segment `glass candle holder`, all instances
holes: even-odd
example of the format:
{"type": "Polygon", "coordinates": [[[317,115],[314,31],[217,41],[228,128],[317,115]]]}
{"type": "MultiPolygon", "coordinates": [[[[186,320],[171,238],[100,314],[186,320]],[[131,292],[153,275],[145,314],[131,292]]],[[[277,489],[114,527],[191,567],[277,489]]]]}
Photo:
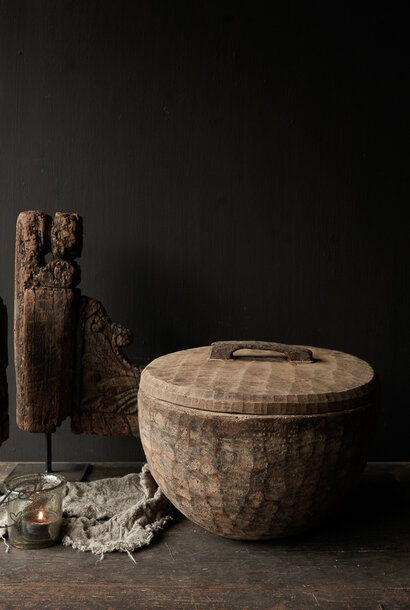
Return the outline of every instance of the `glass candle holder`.
{"type": "Polygon", "coordinates": [[[62,502],[66,486],[66,480],[63,476],[56,474],[40,474],[25,474],[9,478],[4,484],[6,496],[5,500],[7,504],[7,529],[9,541],[14,547],[22,549],[34,549],[52,546],[58,542],[60,535],[62,520],[62,502]]]}

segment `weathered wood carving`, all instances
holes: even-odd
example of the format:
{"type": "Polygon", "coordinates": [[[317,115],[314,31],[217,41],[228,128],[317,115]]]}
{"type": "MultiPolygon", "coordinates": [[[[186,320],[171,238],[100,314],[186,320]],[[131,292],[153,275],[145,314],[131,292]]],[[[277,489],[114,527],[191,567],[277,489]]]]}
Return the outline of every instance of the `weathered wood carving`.
{"type": "Polygon", "coordinates": [[[68,415],[72,417],[73,432],[104,435],[138,435],[137,398],[141,367],[135,367],[126,360],[120,348],[132,342],[132,335],[130,331],[110,321],[102,305],[97,301],[81,295],[77,286],[80,281],[80,267],[74,260],[80,256],[82,247],[82,218],[77,214],[57,213],[54,219],[38,210],[20,213],[17,223],[15,297],[15,358],[17,389],[17,424],[26,431],[52,433],[68,415]],[[53,259],[47,263],[45,257],[51,251],[53,259]]]}
{"type": "Polygon", "coordinates": [[[26,431],[52,433],[71,412],[74,353],[74,345],[78,305],[80,294],[75,288],[80,279],[79,269],[73,259],[81,253],[82,230],[80,217],[75,214],[56,214],[54,219],[41,212],[33,211],[20,214],[17,221],[15,287],[15,362],[17,382],[17,424],[26,431]],[[54,259],[46,264],[45,257],[51,249],[54,259]]]}
{"type": "Polygon", "coordinates": [[[77,378],[74,385],[80,391],[72,412],[72,430],[77,433],[124,436],[139,436],[137,398],[142,367],[133,366],[125,357],[121,348],[132,343],[133,337],[130,330],[110,321],[102,304],[95,300],[84,296],[81,300],[79,320],[77,331],[77,378]]]}
{"type": "Polygon", "coordinates": [[[6,370],[8,363],[7,336],[7,310],[0,297],[0,444],[8,439],[9,428],[8,405],[8,398],[7,385],[6,370]]]}

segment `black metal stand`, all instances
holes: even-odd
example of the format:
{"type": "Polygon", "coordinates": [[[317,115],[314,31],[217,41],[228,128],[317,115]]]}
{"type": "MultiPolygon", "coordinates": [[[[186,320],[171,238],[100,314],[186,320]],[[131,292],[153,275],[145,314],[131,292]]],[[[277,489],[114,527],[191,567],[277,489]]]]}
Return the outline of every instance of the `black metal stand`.
{"type": "Polygon", "coordinates": [[[21,474],[36,473],[53,473],[62,475],[68,480],[66,481],[75,482],[84,481],[92,468],[91,464],[81,463],[76,463],[70,462],[58,463],[52,464],[52,434],[50,433],[45,434],[46,440],[46,456],[45,463],[31,462],[33,463],[21,463],[16,466],[10,474],[9,476],[13,476],[21,474]]]}
{"type": "Polygon", "coordinates": [[[53,472],[52,467],[52,440],[51,433],[47,433],[46,436],[46,457],[45,472],[47,473],[51,473],[53,472]]]}

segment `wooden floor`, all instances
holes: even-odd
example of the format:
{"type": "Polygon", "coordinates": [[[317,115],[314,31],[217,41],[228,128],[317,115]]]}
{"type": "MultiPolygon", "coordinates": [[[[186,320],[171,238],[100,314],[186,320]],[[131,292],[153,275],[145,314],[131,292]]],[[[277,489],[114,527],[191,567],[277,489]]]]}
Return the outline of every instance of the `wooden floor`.
{"type": "MultiPolygon", "coordinates": [[[[388,610],[410,609],[410,463],[383,464],[373,463],[368,465],[360,490],[344,508],[342,512],[315,530],[292,538],[266,542],[241,542],[224,539],[208,533],[178,514],[153,545],[133,553],[136,565],[123,553],[108,554],[102,562],[96,556],[60,546],[39,550],[23,551],[12,548],[7,554],[0,539],[0,608],[88,608],[200,608],[265,609],[336,608],[388,610]]],[[[90,479],[122,475],[136,470],[137,464],[95,464],[90,479]]],[[[0,462],[0,479],[4,478],[14,465],[0,462]]]]}

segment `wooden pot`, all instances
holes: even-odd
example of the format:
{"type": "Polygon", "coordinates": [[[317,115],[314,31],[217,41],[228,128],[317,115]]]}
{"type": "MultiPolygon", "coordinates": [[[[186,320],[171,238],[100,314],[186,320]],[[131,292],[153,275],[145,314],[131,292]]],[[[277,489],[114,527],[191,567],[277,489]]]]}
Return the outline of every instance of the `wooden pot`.
{"type": "Polygon", "coordinates": [[[358,483],[365,464],[378,410],[378,383],[373,370],[367,363],[353,356],[338,351],[261,342],[219,342],[212,345],[173,353],[154,360],[142,373],[138,399],[140,433],[148,464],[155,479],[171,502],[192,521],[212,532],[231,538],[256,540],[293,534],[314,525],[339,505],[358,483]]]}

